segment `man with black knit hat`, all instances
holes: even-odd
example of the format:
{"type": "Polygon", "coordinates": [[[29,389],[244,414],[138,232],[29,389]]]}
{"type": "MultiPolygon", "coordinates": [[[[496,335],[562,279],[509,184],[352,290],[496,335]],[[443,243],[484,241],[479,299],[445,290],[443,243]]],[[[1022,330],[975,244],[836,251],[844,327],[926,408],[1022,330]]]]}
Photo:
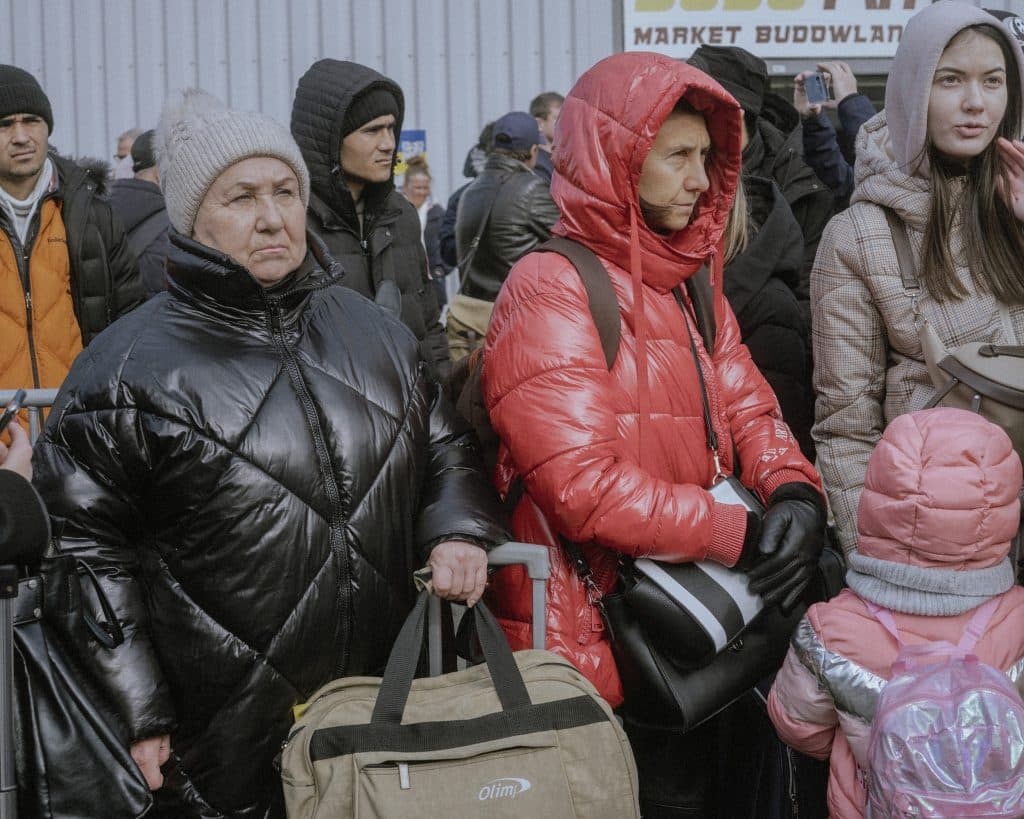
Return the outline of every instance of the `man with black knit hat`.
{"type": "Polygon", "coordinates": [[[154,129],[137,136],[130,150],[133,178],[116,180],[112,186],[110,200],[112,209],[125,227],[130,248],[137,257],[146,298],[151,297],[167,289],[165,269],[170,224],[163,195],[159,187],[159,174],[154,147],[154,129]]]}
{"type": "Polygon", "coordinates": [[[714,78],[739,102],[743,110],[744,137],[742,159],[744,176],[752,175],[773,181],[777,184],[801,228],[804,241],[802,273],[798,294],[804,303],[809,303],[809,276],[822,231],[832,215],[834,202],[831,193],[802,158],[802,136],[798,127],[799,117],[795,109],[789,112],[792,126],[784,132],[770,123],[762,114],[768,83],[767,67],[764,61],[740,47],[701,45],[688,60],[690,64],[714,78]]]}
{"type": "Polygon", "coordinates": [[[6,318],[0,331],[0,389],[59,387],[78,353],[106,326],[140,302],[141,288],[137,264],[127,245],[124,231],[101,196],[105,182],[49,150],[48,140],[54,124],[50,102],[33,75],[15,66],[0,65],[0,311],[6,318]]]}
{"type": "Polygon", "coordinates": [[[397,313],[418,338],[424,358],[436,377],[446,376],[449,366],[448,346],[430,279],[418,215],[410,203],[395,191],[393,177],[397,140],[404,114],[404,94],[397,84],[370,68],[352,62],[324,59],[315,62],[298,82],[291,118],[291,129],[310,171],[311,187],[307,226],[325,242],[331,254],[346,271],[341,283],[397,313]]]}

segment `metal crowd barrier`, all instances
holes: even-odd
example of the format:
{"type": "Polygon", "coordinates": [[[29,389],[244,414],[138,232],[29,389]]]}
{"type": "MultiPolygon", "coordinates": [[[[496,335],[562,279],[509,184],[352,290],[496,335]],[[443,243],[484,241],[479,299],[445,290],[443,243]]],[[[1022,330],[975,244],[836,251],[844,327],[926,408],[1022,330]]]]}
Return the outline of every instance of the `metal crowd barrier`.
{"type": "MultiPolygon", "coordinates": [[[[32,389],[27,391],[27,395],[22,405],[27,410],[29,419],[29,434],[30,440],[33,444],[42,432],[42,410],[52,406],[58,393],[58,389],[32,389]]],[[[0,390],[0,407],[4,406],[13,399],[17,390],[0,390]]]]}

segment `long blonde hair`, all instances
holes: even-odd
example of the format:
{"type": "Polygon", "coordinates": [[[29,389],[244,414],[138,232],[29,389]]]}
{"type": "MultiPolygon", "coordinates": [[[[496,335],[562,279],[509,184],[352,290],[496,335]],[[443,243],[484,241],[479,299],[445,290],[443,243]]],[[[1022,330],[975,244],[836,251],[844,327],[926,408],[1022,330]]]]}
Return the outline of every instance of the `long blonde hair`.
{"type": "Polygon", "coordinates": [[[738,255],[745,250],[749,242],[749,218],[748,205],[741,175],[737,183],[734,197],[726,223],[724,235],[724,264],[728,264],[738,255]]]}

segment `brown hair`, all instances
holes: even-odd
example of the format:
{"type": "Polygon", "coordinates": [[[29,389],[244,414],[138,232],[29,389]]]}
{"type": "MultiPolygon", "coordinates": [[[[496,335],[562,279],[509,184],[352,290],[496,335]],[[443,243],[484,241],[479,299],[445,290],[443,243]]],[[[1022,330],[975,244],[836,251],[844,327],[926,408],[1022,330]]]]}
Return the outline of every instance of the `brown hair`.
{"type": "Polygon", "coordinates": [[[561,106],[564,102],[564,96],[556,92],[549,91],[540,94],[531,101],[529,108],[530,115],[536,118],[546,118],[554,106],[561,106]]]}
{"type": "MultiPolygon", "coordinates": [[[[964,234],[964,249],[973,280],[981,292],[990,293],[1004,304],[1024,304],[1024,277],[1020,273],[1024,250],[1024,228],[1005,203],[999,191],[1000,179],[1007,183],[995,139],[965,167],[946,158],[937,152],[929,139],[926,148],[929,154],[931,202],[923,240],[921,274],[930,292],[937,298],[959,300],[969,295],[956,275],[956,264],[949,250],[949,240],[953,225],[959,216],[964,234]],[[966,179],[962,193],[953,183],[955,179],[966,179]]],[[[1007,105],[997,136],[1012,140],[1019,139],[1022,110],[1022,92],[1017,63],[1008,40],[995,25],[981,24],[965,28],[950,40],[950,44],[967,32],[974,32],[995,41],[1000,47],[1006,67],[1007,87],[1007,105]]]]}

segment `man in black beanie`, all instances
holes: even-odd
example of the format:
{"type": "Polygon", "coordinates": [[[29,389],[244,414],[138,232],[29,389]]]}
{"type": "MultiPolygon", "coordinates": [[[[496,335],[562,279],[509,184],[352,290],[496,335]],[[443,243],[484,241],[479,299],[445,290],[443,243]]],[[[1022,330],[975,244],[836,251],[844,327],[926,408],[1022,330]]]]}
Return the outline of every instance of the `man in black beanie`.
{"type": "Polygon", "coordinates": [[[435,377],[444,377],[450,368],[448,346],[433,288],[428,285],[428,268],[417,212],[394,188],[393,171],[404,111],[404,96],[399,86],[374,70],[358,64],[323,58],[312,65],[298,82],[291,118],[291,130],[310,171],[311,191],[306,225],[325,242],[332,256],[345,267],[342,283],[395,312],[418,338],[423,355],[435,377]]]}
{"type": "Polygon", "coordinates": [[[103,197],[105,181],[49,150],[49,136],[55,126],[50,102],[33,75],[12,65],[0,65],[0,310],[10,318],[0,335],[0,389],[59,387],[78,353],[106,326],[140,302],[141,290],[136,260],[128,248],[124,232],[103,197]]]}
{"type": "Polygon", "coordinates": [[[125,228],[131,249],[138,259],[146,298],[151,297],[167,289],[165,262],[169,245],[170,223],[163,194],[159,186],[159,177],[154,148],[154,129],[138,135],[130,150],[133,178],[119,179],[113,183],[110,198],[111,206],[125,228]]]}

